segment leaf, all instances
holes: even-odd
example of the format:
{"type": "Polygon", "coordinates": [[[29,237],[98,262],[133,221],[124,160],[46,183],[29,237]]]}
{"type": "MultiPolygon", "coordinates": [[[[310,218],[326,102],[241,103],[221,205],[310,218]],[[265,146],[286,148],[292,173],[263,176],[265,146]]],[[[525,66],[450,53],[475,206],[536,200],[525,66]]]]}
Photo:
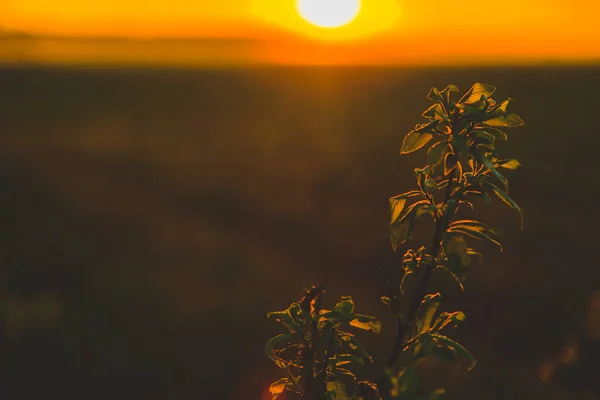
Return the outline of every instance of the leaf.
{"type": "Polygon", "coordinates": [[[459,104],[471,104],[477,101],[481,100],[482,96],[486,96],[484,97],[487,98],[491,97],[496,90],[496,88],[490,85],[479,83],[475,83],[463,97],[459,100],[459,104]]]}
{"type": "MultiPolygon", "coordinates": [[[[447,256],[454,255],[452,256],[457,256],[462,266],[468,266],[470,263],[470,259],[467,252],[467,246],[465,241],[463,237],[459,235],[447,235],[444,239],[444,249],[447,256]]],[[[452,232],[449,228],[447,233],[453,233],[452,232]]]]}
{"type": "Polygon", "coordinates": [[[507,137],[506,133],[499,129],[491,127],[484,127],[482,128],[478,128],[473,130],[474,133],[478,136],[482,134],[493,137],[500,140],[507,141],[507,137]]]}
{"type": "Polygon", "coordinates": [[[355,318],[350,321],[349,324],[354,327],[379,334],[381,331],[381,324],[375,317],[364,315],[358,314],[354,314],[355,318]]]}
{"type": "Polygon", "coordinates": [[[340,301],[337,303],[333,309],[333,311],[339,312],[342,316],[351,316],[354,311],[354,303],[351,297],[352,296],[342,296],[340,301]]]}
{"type": "Polygon", "coordinates": [[[433,318],[439,306],[441,297],[440,293],[426,295],[422,302],[420,306],[416,324],[417,325],[418,333],[426,332],[432,325],[433,318]]]}
{"type": "Polygon", "coordinates": [[[431,336],[436,344],[437,348],[435,353],[444,356],[448,354],[439,350],[446,349],[451,350],[453,357],[453,362],[454,360],[458,365],[462,359],[468,360],[468,370],[470,370],[476,365],[476,361],[474,357],[461,345],[453,340],[443,335],[436,333],[432,333],[431,336]]]}
{"type": "Polygon", "coordinates": [[[296,321],[294,317],[299,307],[299,303],[292,303],[289,308],[283,311],[271,312],[268,313],[267,316],[268,319],[274,319],[278,322],[282,323],[290,332],[297,332],[298,328],[296,321]]]}
{"type": "Polygon", "coordinates": [[[269,392],[271,395],[272,400],[275,400],[285,390],[293,385],[289,378],[282,378],[277,381],[271,384],[269,390],[269,392]]]}
{"type": "Polygon", "coordinates": [[[444,159],[444,176],[449,176],[452,171],[456,168],[458,157],[453,153],[446,153],[444,159]]]}
{"type": "Polygon", "coordinates": [[[444,108],[442,104],[440,103],[436,103],[431,106],[425,111],[422,113],[422,117],[423,116],[430,120],[435,120],[441,122],[445,121],[449,118],[448,117],[444,108]]]}
{"type": "Polygon", "coordinates": [[[496,170],[491,160],[490,160],[483,154],[478,150],[477,149],[474,153],[474,154],[477,160],[478,161],[485,165],[488,169],[504,186],[507,191],[508,189],[508,182],[506,178],[496,170]]]}
{"type": "MultiPolygon", "coordinates": [[[[503,247],[501,243],[503,236],[500,232],[495,230],[491,227],[481,222],[472,220],[462,220],[451,223],[447,231],[449,233],[459,233],[478,239],[486,239],[498,245],[502,251],[503,247]]],[[[466,247],[465,249],[465,255],[466,253],[466,247]]]]}
{"type": "Polygon", "coordinates": [[[464,286],[461,280],[453,271],[446,267],[442,265],[438,265],[437,268],[440,268],[449,273],[453,279],[457,282],[462,292],[463,290],[464,292],[464,286]]]}
{"type": "Polygon", "coordinates": [[[404,242],[411,238],[413,228],[415,221],[423,215],[428,214],[432,214],[436,211],[435,206],[431,205],[427,200],[421,200],[408,207],[401,217],[390,226],[390,238],[391,244],[395,252],[404,242]]]}
{"type": "Polygon", "coordinates": [[[468,250],[467,248],[467,253],[471,256],[477,256],[481,262],[482,260],[483,262],[483,255],[479,252],[476,251],[476,250],[469,248],[468,250]]]}
{"type": "Polygon", "coordinates": [[[364,365],[364,360],[351,354],[337,354],[337,359],[341,362],[347,363],[354,364],[364,365]]]}
{"type": "Polygon", "coordinates": [[[492,189],[496,196],[506,204],[513,208],[517,210],[520,216],[521,220],[521,229],[525,228],[524,227],[524,212],[512,198],[506,193],[501,189],[492,183],[488,181],[484,181],[484,185],[492,189]]]}
{"type": "Polygon", "coordinates": [[[443,97],[442,96],[436,87],[432,87],[432,88],[427,96],[427,99],[434,101],[443,101],[443,97]]]}
{"type": "Polygon", "coordinates": [[[372,364],[373,360],[367,351],[354,336],[350,333],[339,330],[336,330],[335,337],[339,339],[342,343],[346,344],[350,349],[354,351],[358,351],[361,356],[372,364]]]}
{"type": "Polygon", "coordinates": [[[508,98],[497,106],[492,110],[491,109],[492,113],[497,114],[503,115],[506,114],[508,106],[508,105],[514,101],[511,97],[508,98]]]}
{"type": "Polygon", "coordinates": [[[499,167],[511,170],[515,170],[521,167],[522,166],[516,159],[512,159],[500,165],[499,166],[499,167]]]}
{"type": "Polygon", "coordinates": [[[446,153],[451,150],[450,146],[449,146],[447,141],[443,140],[435,144],[429,149],[427,153],[428,165],[432,168],[439,166],[443,161],[446,153]]]}
{"type": "Polygon", "coordinates": [[[424,133],[415,131],[411,131],[404,139],[401,149],[401,154],[408,154],[413,152],[421,148],[427,144],[434,136],[430,133],[424,133]]]}
{"type": "MultiPolygon", "coordinates": [[[[350,377],[354,381],[356,380],[356,376],[350,370],[343,368],[336,367],[336,375],[339,377],[343,376],[350,377]]],[[[345,365],[350,364],[350,362],[344,362],[342,363],[338,363],[338,366],[344,367],[342,366],[345,365]]]]}
{"type": "Polygon", "coordinates": [[[328,381],[326,384],[326,389],[327,395],[330,400],[350,400],[346,391],[345,386],[341,381],[337,380],[333,381],[328,381]]]}
{"type": "Polygon", "coordinates": [[[445,89],[440,92],[442,94],[448,93],[449,95],[449,92],[459,92],[459,88],[456,86],[452,84],[449,84],[445,89]]]}
{"type": "Polygon", "coordinates": [[[418,376],[412,367],[406,367],[399,372],[396,376],[392,377],[391,381],[392,385],[392,389],[390,394],[395,398],[402,399],[409,399],[413,398],[417,390],[419,385],[419,381],[418,376]]]}
{"type": "Polygon", "coordinates": [[[382,303],[389,307],[393,306],[392,305],[390,297],[386,296],[382,296],[381,299],[382,303]]]}
{"type": "Polygon", "coordinates": [[[456,325],[464,321],[466,317],[464,313],[460,311],[458,311],[451,313],[445,312],[441,313],[433,326],[434,330],[438,331],[453,323],[456,325]]]}
{"type": "Polygon", "coordinates": [[[469,151],[469,147],[468,140],[469,142],[469,137],[465,135],[453,135],[452,138],[452,146],[454,150],[455,153],[459,154],[464,153],[468,153],[469,151]]]}
{"type": "Polygon", "coordinates": [[[265,352],[268,357],[280,368],[285,369],[286,365],[282,361],[281,359],[276,356],[275,351],[275,347],[279,345],[283,344],[287,345],[293,342],[294,336],[290,333],[285,333],[276,336],[268,340],[265,346],[265,352]]]}
{"type": "Polygon", "coordinates": [[[506,127],[511,128],[523,126],[524,124],[523,120],[515,113],[509,113],[506,115],[497,116],[488,120],[482,122],[483,125],[494,127],[506,127]]]}
{"type": "Polygon", "coordinates": [[[408,198],[420,195],[422,196],[422,192],[418,191],[412,191],[396,196],[389,199],[389,219],[391,224],[397,220],[400,216],[405,208],[406,203],[408,198]]]}

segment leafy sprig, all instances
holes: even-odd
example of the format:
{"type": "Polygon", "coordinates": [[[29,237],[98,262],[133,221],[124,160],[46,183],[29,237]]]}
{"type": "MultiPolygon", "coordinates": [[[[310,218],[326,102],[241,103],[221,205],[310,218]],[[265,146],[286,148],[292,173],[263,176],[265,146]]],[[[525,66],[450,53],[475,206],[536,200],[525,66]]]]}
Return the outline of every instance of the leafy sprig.
{"type": "Polygon", "coordinates": [[[509,185],[504,171],[522,167],[518,160],[500,157],[496,150],[497,140],[507,141],[506,129],[524,125],[522,118],[508,110],[512,98],[497,103],[493,96],[496,90],[493,86],[476,82],[457,102],[452,95],[460,91],[452,84],[441,90],[433,87],[427,97],[434,102],[423,114],[427,122],[416,125],[403,140],[400,154],[407,154],[426,148],[426,166],[414,170],[418,189],[389,198],[390,243],[395,251],[412,239],[413,227],[425,216],[430,216],[434,224],[432,245],[405,250],[401,264],[404,274],[396,288],[386,279],[390,292],[380,300],[391,308],[397,320],[397,335],[386,365],[378,382],[358,381],[352,370],[353,366],[373,363],[372,359],[352,334],[345,330],[348,326],[379,333],[382,325],[373,317],[355,313],[351,297],[344,297],[330,310],[321,309],[322,288],[314,287],[307,291],[300,302],[294,303],[286,310],[267,315],[284,325],[288,331],[269,340],[266,347],[267,354],[287,375],[270,386],[273,400],[286,390],[313,399],[373,399],[436,400],[442,397],[444,390],[440,389],[424,396],[418,390],[418,378],[412,365],[424,357],[435,356],[472,369],[477,361],[464,347],[447,335],[446,328],[458,325],[466,319],[462,311],[439,312],[441,293],[427,293],[428,282],[433,272],[439,270],[450,274],[462,290],[474,257],[482,261],[482,254],[467,244],[473,239],[490,241],[502,250],[504,237],[501,231],[477,220],[456,218],[458,211],[466,207],[472,209],[474,197],[489,203],[493,195],[519,213],[522,229],[524,225],[524,212],[509,195],[509,185]],[[405,354],[405,365],[397,371],[395,365],[401,354],[405,354]]]}

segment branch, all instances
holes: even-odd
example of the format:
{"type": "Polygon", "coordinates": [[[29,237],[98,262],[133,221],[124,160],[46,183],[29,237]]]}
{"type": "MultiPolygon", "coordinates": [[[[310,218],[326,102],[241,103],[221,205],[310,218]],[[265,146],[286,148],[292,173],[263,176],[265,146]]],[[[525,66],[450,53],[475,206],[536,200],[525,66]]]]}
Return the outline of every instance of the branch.
{"type": "MultiPolygon", "coordinates": [[[[452,215],[440,215],[436,220],[436,228],[432,245],[432,263],[425,265],[425,269],[419,281],[415,292],[410,304],[406,320],[410,323],[418,310],[421,303],[427,293],[427,286],[431,275],[434,269],[434,265],[437,259],[437,254],[441,248],[442,237],[450,222],[452,215]]],[[[393,367],[400,354],[404,349],[404,339],[408,326],[397,318],[397,332],[392,353],[388,361],[387,366],[389,368],[393,367]]],[[[451,197],[451,189],[454,173],[454,169],[448,176],[448,184],[446,188],[445,205],[451,197]]]]}

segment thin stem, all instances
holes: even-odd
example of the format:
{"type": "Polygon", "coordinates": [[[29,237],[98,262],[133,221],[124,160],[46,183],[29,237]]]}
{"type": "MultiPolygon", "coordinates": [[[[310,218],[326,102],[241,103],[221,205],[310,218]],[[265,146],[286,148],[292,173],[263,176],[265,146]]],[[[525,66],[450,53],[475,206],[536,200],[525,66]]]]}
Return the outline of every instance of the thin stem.
{"type": "MultiPolygon", "coordinates": [[[[433,271],[437,255],[441,247],[442,237],[448,226],[452,215],[447,214],[436,217],[436,227],[432,247],[432,263],[426,265],[423,273],[419,281],[414,295],[412,298],[407,316],[406,321],[411,321],[414,317],[420,305],[426,294],[428,282],[433,271]]],[[[408,326],[397,317],[397,332],[392,353],[387,364],[388,368],[393,367],[403,349],[403,342],[408,326]]],[[[444,206],[449,201],[452,192],[451,189],[454,174],[454,170],[448,175],[448,184],[446,188],[446,196],[444,206]]]]}

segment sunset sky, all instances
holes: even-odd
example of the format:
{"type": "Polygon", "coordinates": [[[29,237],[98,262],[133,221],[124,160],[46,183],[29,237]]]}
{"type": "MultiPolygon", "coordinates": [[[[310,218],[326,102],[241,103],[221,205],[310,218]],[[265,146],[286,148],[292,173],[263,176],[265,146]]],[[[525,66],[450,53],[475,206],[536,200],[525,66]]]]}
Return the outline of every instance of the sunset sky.
{"type": "MultiPolygon", "coordinates": [[[[357,19],[345,27],[328,30],[312,26],[298,15],[294,0],[171,0],[162,2],[146,0],[1,0],[0,5],[0,28],[6,31],[15,31],[41,35],[80,37],[176,38],[238,38],[267,43],[279,43],[279,48],[271,46],[268,53],[284,62],[293,58],[313,60],[319,58],[315,49],[322,45],[327,46],[327,54],[339,53],[340,60],[352,52],[350,59],[375,64],[414,59],[431,60],[442,57],[495,60],[550,60],[585,61],[600,59],[600,29],[596,29],[597,17],[600,13],[600,2],[596,0],[506,0],[491,1],[471,0],[411,0],[363,0],[362,10],[357,19]]],[[[263,52],[256,52],[256,58],[266,54],[263,46],[263,52]]]]}

